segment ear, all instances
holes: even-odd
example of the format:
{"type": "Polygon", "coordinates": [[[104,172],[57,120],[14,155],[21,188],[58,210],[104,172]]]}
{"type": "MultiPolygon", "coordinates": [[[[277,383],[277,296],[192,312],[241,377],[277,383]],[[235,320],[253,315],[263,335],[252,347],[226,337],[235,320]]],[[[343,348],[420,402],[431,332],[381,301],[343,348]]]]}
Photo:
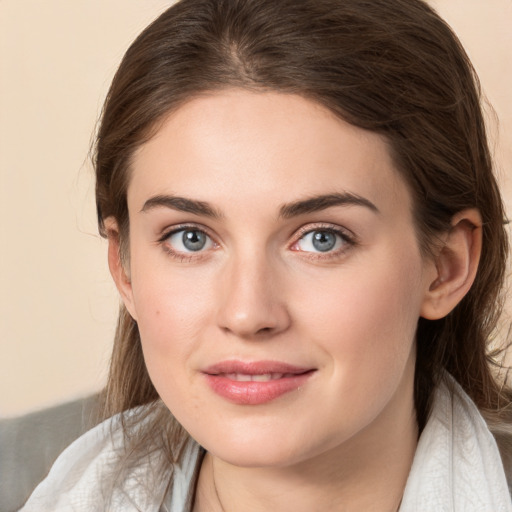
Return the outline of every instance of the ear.
{"type": "Polygon", "coordinates": [[[450,231],[444,235],[444,244],[438,252],[434,261],[435,265],[435,278],[431,281],[422,305],[421,316],[427,319],[436,320],[444,317],[449,314],[468,292],[474,281],[478,267],[482,244],[482,222],[480,212],[475,209],[469,209],[458,213],[453,217],[450,231]]]}
{"type": "Polygon", "coordinates": [[[120,294],[124,304],[133,319],[137,320],[134,304],[132,287],[127,264],[123,263],[123,259],[121,255],[120,238],[118,225],[115,217],[108,217],[104,222],[108,240],[108,262],[111,275],[120,294]]]}

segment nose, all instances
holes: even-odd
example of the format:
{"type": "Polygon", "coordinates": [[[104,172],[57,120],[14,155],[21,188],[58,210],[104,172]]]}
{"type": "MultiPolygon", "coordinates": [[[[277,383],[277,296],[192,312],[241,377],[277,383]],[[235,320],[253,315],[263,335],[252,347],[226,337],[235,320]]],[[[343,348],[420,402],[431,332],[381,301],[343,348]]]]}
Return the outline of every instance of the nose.
{"type": "Polygon", "coordinates": [[[218,316],[218,325],[224,331],[245,339],[260,339],[269,337],[285,331],[290,326],[290,317],[285,298],[285,292],[277,264],[272,264],[264,255],[257,257],[243,257],[235,258],[227,264],[221,277],[218,316]]]}

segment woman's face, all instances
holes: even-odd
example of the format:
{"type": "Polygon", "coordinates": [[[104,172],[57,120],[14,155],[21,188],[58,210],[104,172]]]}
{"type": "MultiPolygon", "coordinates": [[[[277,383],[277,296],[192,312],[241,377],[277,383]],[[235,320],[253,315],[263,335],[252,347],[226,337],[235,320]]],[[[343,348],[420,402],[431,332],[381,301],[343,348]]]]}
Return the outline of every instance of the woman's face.
{"type": "Polygon", "coordinates": [[[380,434],[413,416],[413,384],[416,326],[433,273],[432,264],[421,257],[412,220],[410,193],[392,163],[384,138],[342,122],[321,106],[299,96],[231,90],[194,99],[169,116],[154,138],[140,148],[134,157],[128,199],[130,218],[130,282],[125,285],[125,302],[139,326],[147,369],[161,398],[184,427],[205,448],[223,460],[242,466],[287,466],[349,445],[364,436],[380,434]]]}

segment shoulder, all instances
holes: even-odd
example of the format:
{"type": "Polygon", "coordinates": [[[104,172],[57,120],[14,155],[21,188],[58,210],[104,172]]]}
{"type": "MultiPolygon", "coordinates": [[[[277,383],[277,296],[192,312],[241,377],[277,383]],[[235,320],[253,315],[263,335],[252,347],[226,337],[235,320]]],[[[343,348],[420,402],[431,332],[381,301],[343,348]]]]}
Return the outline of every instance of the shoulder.
{"type": "Polygon", "coordinates": [[[54,512],[72,510],[79,512],[95,510],[128,511],[134,510],[157,511],[168,486],[170,474],[159,474],[159,478],[155,479],[154,470],[163,455],[154,451],[123,475],[123,479],[119,482],[117,470],[124,454],[124,432],[119,414],[98,425],[75,441],[61,454],[52,467],[47,477],[35,490],[20,512],[54,512]]]}
{"type": "Polygon", "coordinates": [[[501,511],[512,511],[512,505],[503,466],[495,439],[480,412],[470,398],[451,376],[445,375],[435,392],[433,407],[428,422],[420,437],[404,494],[403,510],[443,510],[449,502],[455,510],[476,511],[486,510],[501,511]]]}
{"type": "Polygon", "coordinates": [[[508,483],[509,489],[512,496],[512,422],[510,419],[491,414],[483,414],[491,432],[495,439],[498,447],[508,483]]]}
{"type": "Polygon", "coordinates": [[[473,401],[451,375],[445,373],[443,385],[438,389],[437,394],[450,395],[449,407],[464,409],[464,414],[458,414],[460,424],[458,431],[459,437],[466,433],[464,425],[472,425],[470,440],[477,441],[477,445],[480,449],[484,443],[484,437],[488,438],[488,442],[496,447],[487,447],[486,452],[495,454],[494,458],[497,466],[501,468],[505,475],[509,491],[512,496],[512,410],[510,406],[498,412],[479,409],[473,401]],[[480,423],[480,435],[474,435],[478,430],[475,426],[480,423]],[[485,437],[485,432],[490,433],[485,437]]]}

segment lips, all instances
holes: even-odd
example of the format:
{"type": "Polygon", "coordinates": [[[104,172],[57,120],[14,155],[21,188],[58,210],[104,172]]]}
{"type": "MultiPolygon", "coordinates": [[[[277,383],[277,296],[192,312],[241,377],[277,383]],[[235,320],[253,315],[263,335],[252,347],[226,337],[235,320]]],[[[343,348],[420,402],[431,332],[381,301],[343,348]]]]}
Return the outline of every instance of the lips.
{"type": "Polygon", "coordinates": [[[239,361],[225,361],[206,368],[203,373],[210,388],[217,394],[233,403],[241,405],[259,405],[272,401],[285,394],[296,390],[303,386],[316,370],[314,368],[300,367],[281,362],[271,361],[245,362],[239,361]]]}
{"type": "Polygon", "coordinates": [[[225,374],[225,377],[231,380],[242,382],[252,381],[255,382],[266,382],[279,379],[286,377],[293,377],[295,374],[287,373],[270,373],[253,375],[249,374],[237,373],[231,373],[229,374],[225,374]]]}

